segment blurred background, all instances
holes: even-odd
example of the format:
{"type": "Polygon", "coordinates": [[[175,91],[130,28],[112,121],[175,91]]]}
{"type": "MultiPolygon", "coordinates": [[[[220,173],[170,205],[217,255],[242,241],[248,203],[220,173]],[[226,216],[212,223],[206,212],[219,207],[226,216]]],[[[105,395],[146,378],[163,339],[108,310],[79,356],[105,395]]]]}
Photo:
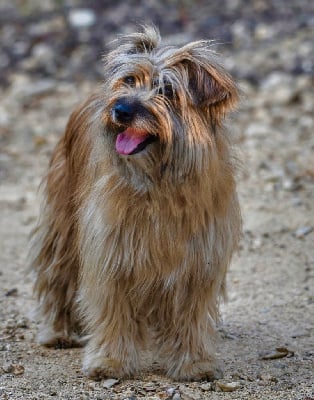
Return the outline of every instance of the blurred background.
{"type": "MultiPolygon", "coordinates": [[[[53,147],[63,132],[70,113],[102,80],[102,59],[106,46],[117,34],[133,32],[139,24],[154,23],[167,41],[186,42],[197,39],[213,39],[227,69],[237,80],[242,91],[240,109],[228,119],[230,134],[236,143],[243,166],[239,178],[239,193],[243,211],[244,233],[240,255],[236,257],[229,273],[229,302],[222,312],[227,334],[221,352],[225,361],[226,377],[236,381],[239,392],[237,399],[313,399],[313,339],[314,225],[314,136],[313,128],[314,0],[114,0],[0,0],[0,311],[0,338],[7,340],[0,349],[9,368],[0,366],[0,397],[31,399],[54,397],[61,390],[61,398],[107,398],[100,383],[90,385],[80,374],[80,356],[74,353],[43,350],[35,344],[36,326],[24,318],[25,311],[34,307],[30,281],[23,281],[28,234],[39,212],[37,188],[45,172],[53,147]],[[263,348],[270,352],[270,358],[287,357],[282,360],[266,363],[259,353],[263,348]],[[271,352],[278,347],[288,348],[287,352],[271,352]],[[15,370],[23,377],[12,379],[15,370]],[[69,369],[69,356],[74,367],[69,369]],[[252,393],[261,393],[251,398],[252,393]]],[[[176,399],[207,399],[198,385],[181,386],[176,399]],[[194,397],[184,396],[185,388],[193,389],[194,397]]]]}
{"type": "MultiPolygon", "coordinates": [[[[243,138],[264,140],[271,146],[276,129],[286,133],[277,139],[284,145],[292,128],[294,136],[307,150],[312,128],[312,106],[311,79],[313,72],[313,48],[314,2],[310,0],[222,0],[218,1],[192,0],[142,0],[137,1],[75,0],[0,0],[0,143],[5,146],[23,146],[23,150],[36,151],[47,143],[52,142],[64,130],[65,118],[77,101],[81,100],[102,78],[102,59],[107,43],[114,39],[118,33],[133,32],[137,24],[152,23],[159,27],[163,37],[170,41],[185,42],[196,39],[214,39],[217,43],[216,50],[222,54],[225,67],[239,82],[244,94],[239,123],[235,124],[234,133],[243,138]]],[[[0,160],[0,176],[6,176],[6,156],[0,160]]],[[[303,162],[307,163],[308,155],[302,154],[303,162]]]]}
{"type": "Polygon", "coordinates": [[[102,79],[102,58],[107,44],[119,34],[133,32],[139,24],[154,23],[167,41],[184,42],[197,39],[214,39],[217,43],[215,48],[221,55],[226,68],[237,80],[243,93],[240,112],[233,115],[231,132],[244,154],[245,165],[252,178],[256,177],[257,184],[263,183],[268,191],[294,190],[302,186],[302,180],[312,180],[314,175],[313,156],[313,70],[314,1],[310,0],[223,0],[217,1],[193,0],[117,0],[113,2],[108,0],[0,0],[0,143],[3,151],[0,160],[0,179],[12,180],[26,178],[25,173],[32,174],[28,179],[32,181],[41,174],[40,165],[44,166],[56,141],[63,131],[68,117],[75,105],[86,97],[102,79]],[[38,164],[34,174],[34,153],[38,164]],[[25,164],[32,168],[25,171],[25,164]]]}
{"type": "Polygon", "coordinates": [[[182,36],[183,40],[202,38],[216,39],[221,44],[221,49],[224,53],[256,49],[253,60],[243,60],[243,65],[230,65],[231,72],[256,84],[272,71],[277,70],[296,76],[312,71],[312,59],[310,30],[313,25],[313,2],[309,0],[224,0],[220,1],[190,0],[145,0],[141,1],[77,0],[1,0],[1,54],[0,63],[2,84],[8,83],[11,73],[16,71],[29,74],[35,77],[49,77],[74,80],[101,78],[101,56],[107,42],[115,38],[116,34],[132,32],[136,23],[153,23],[159,27],[163,36],[182,36]],[[278,41],[282,41],[283,46],[278,46],[278,41]]]}

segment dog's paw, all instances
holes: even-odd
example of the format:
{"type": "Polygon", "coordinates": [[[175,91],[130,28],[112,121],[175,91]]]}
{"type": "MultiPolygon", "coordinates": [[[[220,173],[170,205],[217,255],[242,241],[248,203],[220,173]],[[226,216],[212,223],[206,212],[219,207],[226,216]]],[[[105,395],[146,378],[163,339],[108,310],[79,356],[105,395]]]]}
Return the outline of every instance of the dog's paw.
{"type": "Polygon", "coordinates": [[[39,344],[47,347],[62,348],[67,348],[82,347],[85,343],[85,339],[75,334],[70,335],[63,332],[57,332],[51,329],[45,328],[40,331],[37,339],[39,344]]]}
{"type": "Polygon", "coordinates": [[[176,369],[173,371],[169,370],[167,375],[171,377],[172,379],[180,381],[199,381],[204,380],[211,381],[222,378],[223,374],[222,369],[216,362],[203,360],[205,361],[196,361],[189,363],[183,365],[180,369],[176,369]]]}
{"type": "Polygon", "coordinates": [[[126,376],[126,374],[122,367],[122,363],[116,359],[108,358],[104,358],[101,360],[90,360],[90,362],[84,362],[82,370],[85,375],[95,380],[99,380],[103,378],[121,378],[126,376]]]}

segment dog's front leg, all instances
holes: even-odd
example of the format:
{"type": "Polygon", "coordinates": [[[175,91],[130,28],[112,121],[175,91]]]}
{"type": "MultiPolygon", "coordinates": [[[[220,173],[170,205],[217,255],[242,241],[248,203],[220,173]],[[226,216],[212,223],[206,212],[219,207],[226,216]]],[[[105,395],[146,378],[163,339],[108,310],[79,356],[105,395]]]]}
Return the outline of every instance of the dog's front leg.
{"type": "Polygon", "coordinates": [[[208,294],[207,290],[202,293],[202,289],[191,293],[186,293],[185,298],[175,299],[177,295],[174,293],[173,309],[169,313],[169,307],[163,311],[161,306],[159,316],[159,331],[166,333],[160,335],[160,354],[162,362],[166,371],[167,375],[176,380],[213,380],[222,376],[221,368],[215,356],[215,323],[213,317],[216,312],[216,305],[213,298],[208,298],[208,294]],[[167,327],[166,331],[162,327],[162,325],[167,327]]]}
{"type": "Polygon", "coordinates": [[[90,338],[85,351],[85,355],[83,361],[83,372],[88,376],[95,379],[99,379],[103,377],[113,377],[118,378],[132,376],[139,370],[139,353],[141,342],[143,338],[140,331],[140,325],[136,318],[133,308],[125,293],[121,292],[121,287],[109,287],[104,289],[106,299],[102,300],[101,304],[95,302],[91,304],[93,300],[93,296],[85,300],[89,303],[87,321],[90,333],[90,338]]]}

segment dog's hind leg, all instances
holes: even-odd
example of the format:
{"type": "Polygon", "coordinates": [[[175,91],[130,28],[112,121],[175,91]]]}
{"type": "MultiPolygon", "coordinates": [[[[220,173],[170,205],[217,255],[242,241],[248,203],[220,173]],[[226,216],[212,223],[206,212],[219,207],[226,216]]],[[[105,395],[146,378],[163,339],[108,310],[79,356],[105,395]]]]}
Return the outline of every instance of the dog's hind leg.
{"type": "Polygon", "coordinates": [[[34,292],[39,303],[36,316],[41,322],[38,338],[39,343],[47,346],[66,347],[79,345],[80,341],[78,336],[79,328],[76,310],[76,297],[77,291],[79,262],[76,247],[75,223],[73,207],[71,205],[71,198],[73,194],[68,184],[67,168],[61,141],[55,151],[45,183],[44,202],[40,219],[32,234],[30,249],[29,269],[35,274],[34,292]]]}

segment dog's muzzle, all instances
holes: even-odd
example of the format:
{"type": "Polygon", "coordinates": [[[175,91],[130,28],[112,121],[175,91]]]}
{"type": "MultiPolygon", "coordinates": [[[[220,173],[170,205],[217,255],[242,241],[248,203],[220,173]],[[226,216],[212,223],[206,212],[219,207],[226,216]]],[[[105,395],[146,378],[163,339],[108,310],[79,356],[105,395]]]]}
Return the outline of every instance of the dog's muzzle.
{"type": "Polygon", "coordinates": [[[136,154],[145,149],[148,145],[156,140],[156,137],[152,135],[144,129],[142,129],[132,126],[137,118],[143,118],[147,112],[141,103],[137,99],[121,98],[116,102],[112,108],[112,117],[114,121],[126,129],[119,133],[116,138],[116,151],[122,155],[131,155],[136,154]]]}

